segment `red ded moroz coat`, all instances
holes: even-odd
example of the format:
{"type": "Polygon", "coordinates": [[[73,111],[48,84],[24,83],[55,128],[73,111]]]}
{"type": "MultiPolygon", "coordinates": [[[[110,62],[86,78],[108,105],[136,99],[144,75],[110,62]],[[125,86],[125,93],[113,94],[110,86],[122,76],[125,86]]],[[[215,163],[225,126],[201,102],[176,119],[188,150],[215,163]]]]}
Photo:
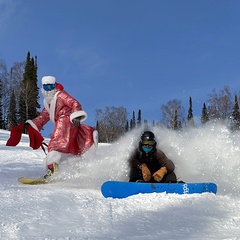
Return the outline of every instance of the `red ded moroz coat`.
{"type": "Polygon", "coordinates": [[[48,151],[56,151],[64,153],[70,153],[76,155],[80,155],[87,151],[94,143],[97,144],[95,139],[93,139],[93,132],[96,131],[93,127],[83,124],[77,127],[72,123],[72,119],[82,116],[81,122],[86,120],[87,116],[86,112],[82,110],[82,107],[80,103],[66,92],[61,84],[56,83],[56,93],[50,104],[47,104],[44,99],[44,107],[42,111],[39,116],[31,120],[26,121],[32,125],[36,130],[41,131],[44,125],[50,120],[54,123],[54,130],[51,136],[50,141],[48,145],[48,151]]]}

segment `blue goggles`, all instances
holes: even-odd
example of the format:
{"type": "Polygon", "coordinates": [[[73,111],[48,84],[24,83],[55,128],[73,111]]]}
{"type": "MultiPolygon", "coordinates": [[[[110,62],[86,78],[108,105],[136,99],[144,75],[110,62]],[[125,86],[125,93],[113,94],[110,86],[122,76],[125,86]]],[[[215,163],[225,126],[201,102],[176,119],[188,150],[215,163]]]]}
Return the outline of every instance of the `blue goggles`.
{"type": "Polygon", "coordinates": [[[46,91],[50,91],[54,89],[55,89],[55,84],[43,84],[43,89],[46,91]]]}

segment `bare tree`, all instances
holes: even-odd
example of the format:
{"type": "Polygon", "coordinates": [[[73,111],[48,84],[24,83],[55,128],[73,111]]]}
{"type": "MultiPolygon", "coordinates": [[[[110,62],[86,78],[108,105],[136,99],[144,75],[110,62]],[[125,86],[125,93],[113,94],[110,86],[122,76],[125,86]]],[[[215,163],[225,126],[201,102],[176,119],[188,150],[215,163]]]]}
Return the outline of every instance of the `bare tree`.
{"type": "Polygon", "coordinates": [[[224,121],[228,119],[230,116],[232,111],[233,105],[230,90],[228,86],[225,86],[223,90],[221,90],[219,94],[217,93],[215,89],[209,94],[209,98],[207,102],[208,106],[208,108],[209,118],[215,120],[220,120],[224,121]]]}
{"type": "Polygon", "coordinates": [[[114,141],[124,134],[126,132],[127,114],[127,110],[123,107],[106,107],[105,110],[99,109],[95,110],[97,122],[97,129],[99,133],[99,142],[104,142],[109,143],[114,141]]]}
{"type": "Polygon", "coordinates": [[[25,66],[25,61],[21,62],[15,62],[13,65],[13,66],[10,71],[10,89],[13,89],[14,91],[15,96],[17,101],[16,102],[16,106],[17,110],[19,110],[19,106],[20,90],[20,84],[23,79],[24,70],[25,66]]]}
{"type": "Polygon", "coordinates": [[[7,120],[7,112],[10,99],[9,82],[8,83],[9,76],[7,68],[5,61],[1,60],[0,61],[0,78],[2,86],[1,89],[1,98],[2,116],[2,120],[4,123],[2,127],[4,128],[6,127],[4,127],[7,120]]]}
{"type": "Polygon", "coordinates": [[[170,128],[175,129],[173,119],[178,119],[178,125],[183,125],[181,124],[185,122],[185,113],[184,115],[185,110],[184,109],[181,105],[181,101],[176,99],[175,99],[168,101],[166,105],[162,105],[161,107],[162,113],[162,120],[165,125],[170,128]],[[177,112],[177,117],[176,115],[177,112]]]}
{"type": "Polygon", "coordinates": [[[238,100],[237,95],[235,95],[234,105],[231,117],[230,125],[230,129],[233,131],[239,131],[240,129],[240,114],[238,100]]]}

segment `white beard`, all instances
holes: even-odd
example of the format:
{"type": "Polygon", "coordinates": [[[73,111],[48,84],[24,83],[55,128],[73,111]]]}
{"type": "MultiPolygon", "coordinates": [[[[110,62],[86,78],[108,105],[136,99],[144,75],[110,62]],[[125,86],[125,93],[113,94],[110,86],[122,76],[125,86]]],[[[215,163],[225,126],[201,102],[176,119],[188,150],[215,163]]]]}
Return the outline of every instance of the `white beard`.
{"type": "Polygon", "coordinates": [[[46,91],[42,88],[41,90],[44,98],[47,103],[50,104],[56,92],[56,89],[54,89],[50,91],[46,91]]]}

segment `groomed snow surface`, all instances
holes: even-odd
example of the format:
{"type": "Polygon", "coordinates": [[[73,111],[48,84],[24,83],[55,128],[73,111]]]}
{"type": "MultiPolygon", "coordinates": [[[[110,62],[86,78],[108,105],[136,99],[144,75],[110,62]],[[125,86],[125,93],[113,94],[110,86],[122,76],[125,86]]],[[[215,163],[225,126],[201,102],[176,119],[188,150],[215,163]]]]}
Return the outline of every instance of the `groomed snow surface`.
{"type": "Polygon", "coordinates": [[[158,145],[176,164],[176,173],[179,178],[187,182],[215,182],[219,186],[217,195],[208,193],[187,195],[168,194],[164,193],[140,194],[123,199],[104,198],[101,194],[100,189],[102,182],[109,180],[128,180],[128,165],[126,160],[130,153],[137,145],[141,130],[133,131],[112,144],[100,144],[97,153],[89,152],[82,158],[67,158],[65,164],[60,165],[60,174],[56,177],[58,181],[50,184],[33,186],[20,184],[17,180],[21,176],[34,177],[41,176],[45,173],[42,166],[42,161],[45,156],[42,150],[32,150],[29,146],[29,140],[27,135],[23,135],[20,144],[15,147],[6,147],[6,142],[9,137],[9,131],[0,130],[0,137],[0,240],[31,240],[36,239],[53,240],[57,239],[66,240],[84,239],[82,240],[110,240],[114,239],[135,240],[154,240],[167,239],[188,240],[198,239],[235,240],[240,238],[240,134],[231,134],[226,127],[218,125],[210,125],[200,129],[193,129],[183,133],[179,133],[169,130],[160,128],[154,130],[158,140],[158,145]]]}

